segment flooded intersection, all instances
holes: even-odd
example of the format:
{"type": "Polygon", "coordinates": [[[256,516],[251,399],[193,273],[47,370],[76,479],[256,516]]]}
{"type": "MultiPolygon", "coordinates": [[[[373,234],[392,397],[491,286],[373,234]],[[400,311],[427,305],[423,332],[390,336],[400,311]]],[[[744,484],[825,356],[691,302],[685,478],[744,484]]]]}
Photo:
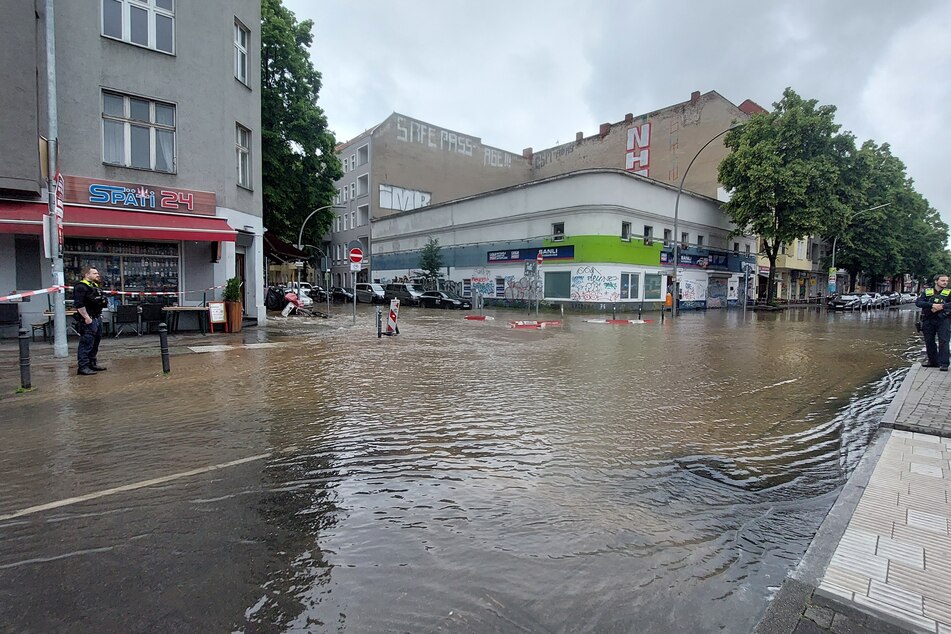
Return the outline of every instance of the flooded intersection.
{"type": "Polygon", "coordinates": [[[0,521],[0,620],[22,630],[351,631],[631,631],[749,631],[762,613],[771,592],[800,557],[876,425],[918,346],[909,310],[840,315],[800,311],[758,317],[729,311],[685,315],[677,322],[608,327],[571,315],[563,328],[540,331],[508,330],[505,322],[525,315],[498,313],[496,322],[466,323],[458,313],[404,309],[400,338],[378,340],[365,307],[355,328],[341,315],[334,325],[301,336],[289,322],[269,326],[264,338],[276,346],[174,356],[171,377],[156,376],[155,359],[117,358],[94,385],[62,372],[63,391],[3,401],[5,443],[0,452],[0,515],[158,478],[181,477],[0,521]]]}

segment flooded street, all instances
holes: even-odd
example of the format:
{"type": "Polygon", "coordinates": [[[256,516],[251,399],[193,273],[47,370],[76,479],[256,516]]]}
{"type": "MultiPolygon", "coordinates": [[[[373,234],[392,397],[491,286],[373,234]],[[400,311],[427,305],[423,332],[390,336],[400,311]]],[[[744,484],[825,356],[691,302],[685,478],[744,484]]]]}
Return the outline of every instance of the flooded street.
{"type": "Polygon", "coordinates": [[[106,357],[110,371],[89,380],[62,366],[50,376],[69,388],[0,401],[0,517],[41,504],[97,493],[109,494],[0,520],[0,622],[14,631],[119,631],[578,632],[750,632],[788,570],[796,564],[872,434],[920,345],[909,309],[842,315],[804,310],[752,315],[730,310],[683,315],[675,322],[620,326],[586,323],[592,316],[568,315],[563,327],[531,332],[506,328],[508,319],[526,319],[525,313],[495,311],[496,321],[468,322],[458,313],[404,308],[400,337],[377,339],[371,310],[361,305],[356,328],[345,310],[304,334],[290,320],[242,334],[246,341],[273,344],[173,356],[171,376],[162,378],[155,358],[106,357]],[[129,490],[111,489],[171,475],[181,476],[129,490]]]}

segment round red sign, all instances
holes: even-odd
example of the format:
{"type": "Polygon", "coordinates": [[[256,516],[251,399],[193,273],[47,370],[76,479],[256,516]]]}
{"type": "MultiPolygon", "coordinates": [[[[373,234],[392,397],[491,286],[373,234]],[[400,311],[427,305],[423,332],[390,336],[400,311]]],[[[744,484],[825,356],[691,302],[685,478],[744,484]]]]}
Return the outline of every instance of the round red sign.
{"type": "Polygon", "coordinates": [[[543,256],[541,252],[542,251],[539,251],[536,258],[537,264],[540,265],[543,263],[543,256]]]}
{"type": "Polygon", "coordinates": [[[352,248],[349,252],[349,258],[351,262],[356,263],[362,263],[364,255],[360,248],[352,248]]]}

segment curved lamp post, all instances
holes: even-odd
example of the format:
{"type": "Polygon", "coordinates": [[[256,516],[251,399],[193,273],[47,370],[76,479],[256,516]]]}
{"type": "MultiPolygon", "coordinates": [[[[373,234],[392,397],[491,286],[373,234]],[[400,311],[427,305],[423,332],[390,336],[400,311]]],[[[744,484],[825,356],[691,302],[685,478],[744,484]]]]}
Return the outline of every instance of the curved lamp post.
{"type": "MultiPolygon", "coordinates": [[[[834,238],[832,249],[832,256],[831,260],[830,275],[834,276],[834,290],[836,293],[838,289],[837,276],[837,269],[835,263],[835,259],[838,236],[837,234],[834,238]]],[[[882,208],[890,205],[892,203],[889,202],[856,212],[851,216],[850,220],[864,213],[882,208]]],[[[851,223],[847,223],[843,229],[849,225],[851,223]]]]}
{"type": "Polygon", "coordinates": [[[683,174],[679,187],[675,203],[673,237],[674,244],[673,255],[673,270],[674,282],[672,290],[672,317],[676,317],[678,310],[680,281],[678,272],[680,252],[679,247],[680,243],[679,228],[679,201],[683,191],[686,177],[691,167],[702,151],[715,140],[721,136],[744,125],[744,123],[739,123],[728,128],[720,132],[707,141],[704,145],[700,147],[689,163],[683,174]]]}
{"type": "MultiPolygon", "coordinates": [[[[330,286],[329,282],[330,270],[330,258],[321,248],[315,245],[306,244],[302,247],[309,247],[317,250],[323,260],[326,260],[327,265],[325,281],[327,284],[325,291],[327,306],[327,314],[330,315],[330,286]]],[[[323,270],[322,266],[320,270],[323,270]]],[[[323,261],[320,263],[323,264],[323,261]]]]}
{"type": "MultiPolygon", "coordinates": [[[[302,223],[299,233],[298,242],[297,240],[296,248],[302,252],[304,246],[302,242],[304,229],[308,221],[317,213],[324,210],[334,208],[346,209],[346,207],[339,205],[327,205],[318,208],[309,213],[302,223]]],[[[300,271],[298,268],[298,293],[300,290],[300,271]]],[[[329,293],[330,291],[329,286],[326,290],[328,297],[328,315],[329,313],[329,293]]]]}

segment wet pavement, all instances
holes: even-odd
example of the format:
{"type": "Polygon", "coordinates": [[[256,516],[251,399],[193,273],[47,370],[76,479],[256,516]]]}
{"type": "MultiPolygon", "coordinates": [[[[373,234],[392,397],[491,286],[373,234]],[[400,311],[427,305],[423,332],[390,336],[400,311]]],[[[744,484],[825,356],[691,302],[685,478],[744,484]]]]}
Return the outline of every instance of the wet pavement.
{"type": "Polygon", "coordinates": [[[35,344],[34,393],[16,395],[15,345],[4,339],[0,354],[0,620],[16,631],[632,631],[751,631],[786,574],[800,559],[845,480],[856,466],[920,344],[908,309],[833,316],[807,309],[749,316],[733,310],[684,315],[675,323],[596,325],[570,315],[561,327],[530,331],[508,329],[507,322],[527,315],[494,311],[495,322],[466,322],[459,313],[404,308],[399,337],[376,339],[372,310],[361,305],[355,327],[341,308],[331,320],[280,320],[236,335],[172,337],[172,374],[162,377],[156,337],[110,339],[99,357],[111,370],[85,378],[35,344]]]}

